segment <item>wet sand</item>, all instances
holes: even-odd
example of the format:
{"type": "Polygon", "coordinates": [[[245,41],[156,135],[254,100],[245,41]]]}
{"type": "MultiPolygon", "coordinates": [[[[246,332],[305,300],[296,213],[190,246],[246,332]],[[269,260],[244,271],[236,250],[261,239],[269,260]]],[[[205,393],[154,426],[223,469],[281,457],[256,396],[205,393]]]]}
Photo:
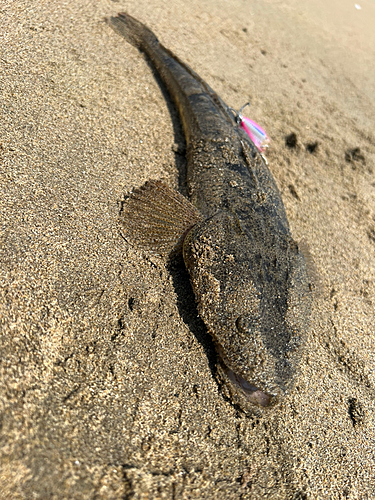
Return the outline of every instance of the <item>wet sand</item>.
{"type": "Polygon", "coordinates": [[[327,499],[375,499],[375,330],[373,322],[375,299],[375,108],[374,41],[375,5],[368,0],[358,10],[351,2],[193,1],[80,1],[14,1],[1,4],[0,153],[1,196],[0,355],[0,499],[327,499]],[[295,390],[276,408],[248,416],[224,397],[215,377],[215,352],[198,314],[186,272],[180,261],[169,268],[160,260],[129,245],[122,237],[118,214],[125,195],[149,179],[161,179],[177,189],[184,174],[184,138],[175,108],[142,54],[113,32],[102,19],[125,10],[151,27],[162,42],[206,80],[230,106],[237,109],[250,100],[252,105],[247,114],[265,128],[273,141],[266,158],[281,191],[294,237],[309,246],[320,282],[295,390]],[[296,133],[296,143],[287,145],[286,137],[296,133]]]}

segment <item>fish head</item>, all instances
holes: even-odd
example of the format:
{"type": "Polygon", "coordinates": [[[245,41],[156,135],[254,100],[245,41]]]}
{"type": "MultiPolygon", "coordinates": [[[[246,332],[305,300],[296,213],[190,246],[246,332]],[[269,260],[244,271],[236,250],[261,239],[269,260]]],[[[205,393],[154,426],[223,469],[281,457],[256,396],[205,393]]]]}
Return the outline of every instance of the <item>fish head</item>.
{"type": "Polygon", "coordinates": [[[242,407],[254,405],[265,407],[273,406],[292,389],[302,346],[309,306],[309,294],[303,257],[296,244],[287,236],[280,242],[274,241],[270,249],[265,242],[260,243],[243,229],[241,222],[235,214],[220,211],[214,216],[196,225],[186,236],[183,248],[184,260],[189,272],[198,307],[198,311],[215,343],[219,361],[217,372],[228,395],[242,407]]]}

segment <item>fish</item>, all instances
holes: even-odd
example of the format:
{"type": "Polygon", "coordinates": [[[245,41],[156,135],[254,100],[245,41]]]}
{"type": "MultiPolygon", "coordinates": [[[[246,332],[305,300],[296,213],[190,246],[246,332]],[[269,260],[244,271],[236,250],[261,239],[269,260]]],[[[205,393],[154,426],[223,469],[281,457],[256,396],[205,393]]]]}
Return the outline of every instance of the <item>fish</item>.
{"type": "Polygon", "coordinates": [[[231,110],[212,88],[186,64],[161,44],[154,33],[142,23],[125,12],[107,19],[112,28],[134,46],[144,53],[160,76],[178,110],[185,134],[187,167],[186,179],[188,198],[159,180],[150,180],[133,191],[123,204],[122,221],[125,237],[140,248],[166,257],[181,253],[189,275],[198,311],[216,348],[216,377],[223,396],[247,414],[273,408],[293,391],[309,323],[312,287],[303,250],[292,237],[280,191],[259,149],[236,119],[231,110]]]}

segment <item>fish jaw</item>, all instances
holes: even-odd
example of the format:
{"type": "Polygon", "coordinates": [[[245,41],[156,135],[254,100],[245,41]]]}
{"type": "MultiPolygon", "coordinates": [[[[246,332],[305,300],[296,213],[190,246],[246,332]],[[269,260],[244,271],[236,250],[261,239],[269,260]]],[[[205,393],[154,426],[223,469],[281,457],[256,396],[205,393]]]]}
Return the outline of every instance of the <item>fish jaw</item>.
{"type": "Polygon", "coordinates": [[[240,375],[236,373],[225,364],[225,356],[221,347],[216,345],[216,350],[220,360],[219,364],[217,367],[217,374],[223,384],[225,384],[226,388],[230,395],[230,399],[244,407],[246,406],[243,402],[262,407],[267,407],[272,406],[276,403],[278,394],[275,392],[271,394],[264,391],[252,384],[240,375]]]}
{"type": "Polygon", "coordinates": [[[263,408],[268,408],[275,405],[278,400],[276,394],[269,394],[255,387],[221,363],[217,369],[217,374],[219,378],[224,385],[225,389],[230,400],[239,405],[243,409],[245,410],[249,407],[257,406],[263,408]]]}

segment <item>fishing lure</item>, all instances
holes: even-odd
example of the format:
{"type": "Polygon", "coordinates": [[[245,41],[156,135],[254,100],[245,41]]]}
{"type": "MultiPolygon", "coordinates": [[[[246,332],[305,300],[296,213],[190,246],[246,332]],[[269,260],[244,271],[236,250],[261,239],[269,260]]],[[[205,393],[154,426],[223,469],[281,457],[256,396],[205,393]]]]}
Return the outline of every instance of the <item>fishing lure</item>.
{"type": "Polygon", "coordinates": [[[265,131],[261,128],[259,124],[247,117],[242,114],[244,108],[250,105],[250,103],[246,103],[238,112],[232,108],[228,108],[235,113],[236,117],[236,121],[239,126],[246,132],[260,153],[264,153],[266,149],[269,145],[270,140],[265,131]]]}

